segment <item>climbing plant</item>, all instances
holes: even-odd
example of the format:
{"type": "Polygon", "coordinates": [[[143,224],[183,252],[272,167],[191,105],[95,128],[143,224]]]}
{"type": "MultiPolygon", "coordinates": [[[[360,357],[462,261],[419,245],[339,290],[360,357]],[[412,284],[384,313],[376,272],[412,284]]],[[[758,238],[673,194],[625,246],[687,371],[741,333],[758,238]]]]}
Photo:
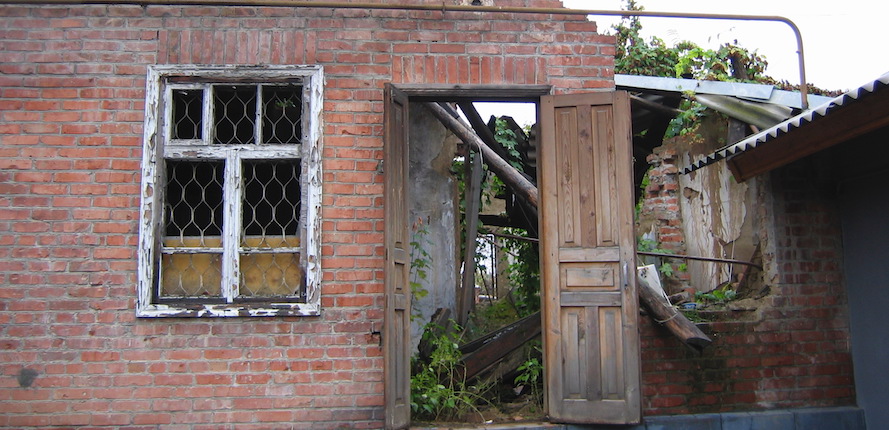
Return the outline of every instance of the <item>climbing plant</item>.
{"type": "MultiPolygon", "coordinates": [[[[703,80],[756,83],[772,85],[785,90],[798,90],[800,86],[778,81],[765,74],[768,63],[765,57],[757,52],[740,46],[736,40],[731,43],[724,43],[716,50],[704,48],[690,41],[680,41],[669,47],[663,39],[653,36],[645,39],[641,34],[642,25],[638,16],[625,16],[618,24],[612,27],[616,38],[615,73],[647,76],[678,77],[703,80]]],[[[704,113],[705,109],[699,104],[685,97],[678,108],[684,113],[677,116],[667,131],[665,138],[684,135],[694,130],[694,125],[704,113]]],[[[838,95],[839,91],[826,91],[810,84],[806,86],[810,94],[838,95]]],[[[625,0],[624,10],[633,11],[641,11],[645,8],[635,0],[625,0]]]]}

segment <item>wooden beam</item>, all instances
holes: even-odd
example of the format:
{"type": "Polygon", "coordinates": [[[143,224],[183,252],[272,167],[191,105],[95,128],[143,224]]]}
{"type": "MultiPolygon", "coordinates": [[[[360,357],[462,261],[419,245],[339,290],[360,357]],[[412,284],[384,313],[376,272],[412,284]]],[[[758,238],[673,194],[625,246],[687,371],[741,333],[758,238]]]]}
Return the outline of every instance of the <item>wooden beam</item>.
{"type": "Polygon", "coordinates": [[[541,96],[550,94],[553,89],[550,85],[462,85],[439,84],[398,84],[397,87],[409,95],[412,101],[513,101],[538,102],[541,96]]]}
{"type": "Polygon", "coordinates": [[[536,186],[525,178],[519,171],[498,155],[489,147],[471,130],[458,120],[449,115],[446,110],[436,103],[425,103],[432,113],[451,131],[464,142],[473,147],[482,154],[484,161],[488,166],[514,193],[517,197],[525,201],[535,208],[539,206],[538,190],[536,186]]]}
{"type": "Polygon", "coordinates": [[[465,190],[464,198],[465,202],[465,238],[463,272],[461,287],[458,292],[457,321],[459,325],[465,326],[470,312],[474,309],[475,273],[476,266],[475,261],[477,232],[480,207],[480,198],[483,169],[478,154],[468,154],[466,161],[469,183],[465,190]]]}

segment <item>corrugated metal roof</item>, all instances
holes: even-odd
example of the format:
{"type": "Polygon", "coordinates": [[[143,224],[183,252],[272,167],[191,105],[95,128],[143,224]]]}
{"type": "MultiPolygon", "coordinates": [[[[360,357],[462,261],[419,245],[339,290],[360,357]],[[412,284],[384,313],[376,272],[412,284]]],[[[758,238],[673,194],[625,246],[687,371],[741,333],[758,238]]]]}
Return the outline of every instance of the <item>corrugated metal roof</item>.
{"type": "MultiPolygon", "coordinates": [[[[615,74],[614,78],[615,86],[620,89],[659,91],[673,93],[690,92],[696,94],[707,94],[729,96],[761,103],[775,104],[797,109],[801,109],[801,95],[797,92],[778,90],[773,85],[733,82],[706,81],[691,79],[634,75],[615,74]]],[[[831,100],[832,98],[818,95],[808,95],[807,99],[810,106],[816,106],[831,100]]]]}
{"type": "Polygon", "coordinates": [[[880,88],[889,85],[889,72],[874,81],[839,96],[813,109],[804,112],[759,133],[722,148],[698,160],[683,169],[683,175],[724,159],[752,149],[763,143],[767,142],[826,116],[836,109],[854,102],[874,92],[880,88]]]}

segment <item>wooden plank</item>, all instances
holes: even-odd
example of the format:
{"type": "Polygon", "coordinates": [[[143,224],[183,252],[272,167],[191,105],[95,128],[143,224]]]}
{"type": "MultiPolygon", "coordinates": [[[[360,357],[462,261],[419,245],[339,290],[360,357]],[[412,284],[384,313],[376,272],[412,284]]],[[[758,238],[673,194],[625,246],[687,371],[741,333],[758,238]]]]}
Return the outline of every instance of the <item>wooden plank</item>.
{"type": "Polygon", "coordinates": [[[407,94],[414,100],[422,101],[521,101],[536,102],[540,96],[550,94],[552,89],[551,85],[468,85],[460,84],[456,85],[444,84],[400,84],[399,88],[407,94]]]}
{"type": "Polygon", "coordinates": [[[621,255],[621,251],[619,247],[596,247],[594,248],[570,248],[558,250],[558,261],[563,263],[574,262],[603,261],[618,261],[621,255]]]}
{"type": "Polygon", "coordinates": [[[486,335],[480,339],[460,347],[460,350],[466,354],[463,358],[465,372],[464,376],[468,381],[498,362],[523,345],[541,333],[540,313],[536,313],[486,335]]]}
{"type": "Polygon", "coordinates": [[[483,170],[483,164],[479,158],[479,154],[474,154],[468,158],[467,170],[469,174],[469,185],[464,192],[466,228],[465,234],[463,272],[461,287],[458,295],[457,324],[465,326],[470,312],[474,309],[475,297],[475,275],[476,265],[475,260],[477,243],[478,223],[478,216],[480,209],[480,199],[483,170]]]}

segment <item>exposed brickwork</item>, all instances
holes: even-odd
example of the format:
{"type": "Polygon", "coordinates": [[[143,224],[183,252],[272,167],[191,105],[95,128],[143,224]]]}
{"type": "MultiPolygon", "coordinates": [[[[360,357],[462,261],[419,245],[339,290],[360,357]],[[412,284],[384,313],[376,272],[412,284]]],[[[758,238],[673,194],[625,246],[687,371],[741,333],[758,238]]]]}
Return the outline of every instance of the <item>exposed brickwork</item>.
{"type": "MultiPolygon", "coordinates": [[[[764,250],[765,282],[770,290],[755,312],[723,311],[718,320],[702,326],[715,342],[699,355],[692,352],[647,317],[643,318],[643,394],[645,414],[652,415],[735,411],[803,407],[851,405],[855,403],[846,296],[842,273],[842,243],[834,186],[823,182],[808,158],[772,173],[771,180],[760,178],[765,184],[754,209],[760,226],[758,234],[764,250]]],[[[657,212],[659,220],[670,219],[669,185],[675,181],[670,154],[660,153],[650,157],[653,167],[644,210],[657,212]]]]}
{"type": "MultiPolygon", "coordinates": [[[[383,376],[379,332],[383,316],[383,176],[377,171],[382,154],[382,89],[385,83],[550,84],[559,92],[612,87],[613,38],[594,34],[595,25],[579,17],[534,15],[273,8],[129,6],[0,6],[0,279],[0,427],[69,426],[188,429],[233,428],[382,428],[383,376]],[[135,319],[134,310],[139,179],[146,65],[179,63],[246,64],[322,64],[325,68],[322,316],[317,318],[135,319]]],[[[498,5],[558,7],[559,1],[498,1],[498,5]]]]}
{"type": "MultiPolygon", "coordinates": [[[[639,209],[639,219],[644,221],[637,224],[638,235],[646,234],[653,230],[656,239],[658,248],[674,254],[687,254],[685,244],[685,232],[683,231],[679,198],[680,194],[680,184],[678,179],[679,169],[676,149],[665,146],[658,147],[645,159],[650,166],[647,176],[648,181],[642,192],[642,199],[639,209]]],[[[680,291],[688,287],[689,273],[677,270],[666,286],[672,293],[680,291]]],[[[681,263],[677,260],[666,260],[672,263],[681,263]]]]}

